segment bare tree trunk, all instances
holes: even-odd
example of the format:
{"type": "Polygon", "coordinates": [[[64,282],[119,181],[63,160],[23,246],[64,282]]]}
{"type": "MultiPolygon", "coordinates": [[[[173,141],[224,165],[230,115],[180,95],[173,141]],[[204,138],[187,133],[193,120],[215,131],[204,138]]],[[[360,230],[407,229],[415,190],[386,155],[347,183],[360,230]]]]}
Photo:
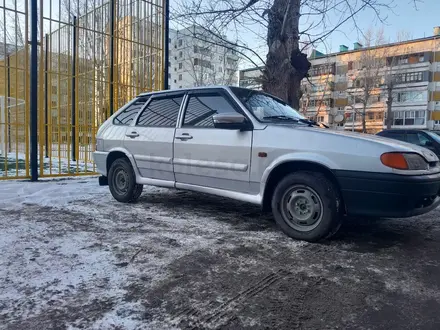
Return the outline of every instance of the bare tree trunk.
{"type": "Polygon", "coordinates": [[[391,129],[392,125],[393,118],[392,109],[392,105],[393,99],[392,94],[393,88],[390,86],[388,86],[387,91],[387,102],[386,100],[387,107],[387,129],[391,129]]]}
{"type": "Polygon", "coordinates": [[[301,97],[301,92],[300,85],[301,81],[306,75],[310,67],[310,63],[307,59],[306,55],[302,53],[299,48],[299,36],[300,0],[275,0],[268,14],[269,22],[268,26],[267,41],[269,50],[265,67],[263,71],[263,90],[276,96],[282,99],[293,107],[299,109],[299,101],[301,97]]]}
{"type": "Polygon", "coordinates": [[[365,103],[363,104],[362,117],[362,132],[365,133],[366,133],[367,129],[366,131],[366,110],[367,104],[365,103]]]}

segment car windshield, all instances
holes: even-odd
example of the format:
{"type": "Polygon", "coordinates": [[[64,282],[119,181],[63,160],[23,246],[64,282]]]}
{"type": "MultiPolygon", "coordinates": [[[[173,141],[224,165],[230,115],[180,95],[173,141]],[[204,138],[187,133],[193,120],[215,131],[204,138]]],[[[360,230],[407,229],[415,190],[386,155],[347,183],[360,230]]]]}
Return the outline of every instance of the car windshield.
{"type": "Polygon", "coordinates": [[[241,88],[231,88],[232,91],[255,117],[261,122],[291,120],[297,122],[302,122],[307,119],[299,113],[299,112],[280,100],[263,92],[241,88]]]}
{"type": "Polygon", "coordinates": [[[440,143],[440,136],[438,134],[440,133],[427,132],[428,135],[432,138],[438,143],[440,143]]]}

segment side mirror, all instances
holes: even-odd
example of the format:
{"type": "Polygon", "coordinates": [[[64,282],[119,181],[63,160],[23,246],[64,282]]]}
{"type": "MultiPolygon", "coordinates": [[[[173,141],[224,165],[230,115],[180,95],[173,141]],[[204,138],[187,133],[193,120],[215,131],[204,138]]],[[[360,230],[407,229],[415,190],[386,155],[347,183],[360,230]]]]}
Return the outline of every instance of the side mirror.
{"type": "Polygon", "coordinates": [[[250,126],[245,116],[242,115],[237,113],[223,113],[221,114],[217,114],[213,116],[214,126],[216,128],[222,129],[241,130],[245,130],[250,128],[250,126]]]}

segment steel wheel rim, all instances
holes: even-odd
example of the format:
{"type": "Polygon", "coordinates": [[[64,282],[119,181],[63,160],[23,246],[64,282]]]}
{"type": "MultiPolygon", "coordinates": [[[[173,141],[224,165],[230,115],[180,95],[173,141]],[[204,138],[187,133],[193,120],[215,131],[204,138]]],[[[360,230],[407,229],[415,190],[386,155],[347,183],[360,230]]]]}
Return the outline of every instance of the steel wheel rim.
{"type": "Polygon", "coordinates": [[[113,182],[113,186],[118,195],[122,195],[126,194],[128,190],[129,184],[129,180],[128,173],[123,169],[117,169],[114,173],[112,180],[113,182]]]}
{"type": "Polygon", "coordinates": [[[321,198],[316,192],[316,191],[309,187],[304,185],[294,185],[284,193],[281,199],[281,212],[284,219],[290,227],[296,230],[304,232],[310,231],[316,228],[321,222],[323,215],[323,204],[321,198]]]}

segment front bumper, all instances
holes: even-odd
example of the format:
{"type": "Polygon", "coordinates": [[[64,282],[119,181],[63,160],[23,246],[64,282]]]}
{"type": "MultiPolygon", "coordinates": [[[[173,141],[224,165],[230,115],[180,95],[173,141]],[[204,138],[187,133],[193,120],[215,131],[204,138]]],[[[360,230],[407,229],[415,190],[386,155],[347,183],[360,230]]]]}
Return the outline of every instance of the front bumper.
{"type": "Polygon", "coordinates": [[[427,213],[434,209],[440,205],[440,173],[428,175],[408,176],[394,174],[348,171],[334,171],[340,186],[347,213],[349,215],[357,215],[377,217],[410,217],[427,213]]]}

